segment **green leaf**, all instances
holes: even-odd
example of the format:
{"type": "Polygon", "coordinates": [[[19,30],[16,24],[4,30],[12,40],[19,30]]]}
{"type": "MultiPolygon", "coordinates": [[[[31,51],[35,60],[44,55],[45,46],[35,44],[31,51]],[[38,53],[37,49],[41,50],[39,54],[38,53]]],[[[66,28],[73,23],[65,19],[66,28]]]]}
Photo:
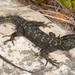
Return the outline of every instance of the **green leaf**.
{"type": "Polygon", "coordinates": [[[30,0],[25,0],[28,1],[30,0]]]}
{"type": "Polygon", "coordinates": [[[73,2],[73,11],[75,14],[75,0],[73,2]]]}
{"type": "Polygon", "coordinates": [[[68,7],[69,7],[70,11],[75,13],[75,0],[73,0],[73,4],[72,6],[72,1],[70,0],[59,0],[62,4],[68,7]]]}
{"type": "Polygon", "coordinates": [[[63,5],[68,6],[68,4],[67,4],[66,0],[59,0],[63,5]]]}
{"type": "Polygon", "coordinates": [[[43,1],[44,0],[35,0],[41,4],[43,1]]]}
{"type": "Polygon", "coordinates": [[[49,0],[45,0],[48,2],[49,2],[49,0]]]}
{"type": "Polygon", "coordinates": [[[71,0],[68,0],[68,8],[69,6],[71,10],[72,9],[72,5],[71,0]]]}

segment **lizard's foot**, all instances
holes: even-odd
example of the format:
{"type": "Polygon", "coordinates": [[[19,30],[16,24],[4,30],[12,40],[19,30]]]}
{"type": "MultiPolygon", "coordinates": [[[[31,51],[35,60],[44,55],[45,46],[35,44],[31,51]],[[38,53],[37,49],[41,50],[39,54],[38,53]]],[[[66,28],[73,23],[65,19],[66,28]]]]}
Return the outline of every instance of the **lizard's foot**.
{"type": "Polygon", "coordinates": [[[8,41],[12,41],[13,45],[14,45],[13,39],[14,41],[15,39],[14,38],[18,36],[21,36],[25,34],[25,32],[20,25],[17,29],[17,31],[11,34],[12,35],[6,35],[2,37],[9,37],[10,36],[10,39],[9,39],[5,41],[4,42],[5,45],[8,41]]]}
{"type": "Polygon", "coordinates": [[[14,44],[13,40],[16,40],[14,39],[12,40],[11,38],[3,42],[4,44],[4,46],[7,42],[12,41],[13,45],[14,45],[14,44]]]}
{"type": "Polygon", "coordinates": [[[57,60],[52,59],[54,58],[49,58],[45,60],[47,60],[47,61],[45,65],[47,65],[48,62],[50,62],[50,63],[58,68],[64,63],[62,62],[57,62],[57,60]]]}
{"type": "Polygon", "coordinates": [[[47,62],[51,62],[50,63],[58,68],[59,68],[58,65],[60,64],[56,61],[58,60],[53,60],[53,58],[49,59],[48,58],[47,62]]]}
{"type": "Polygon", "coordinates": [[[14,39],[16,35],[15,36],[16,32],[12,33],[14,34],[8,35],[6,35],[2,37],[7,37],[11,36],[10,39],[7,40],[3,42],[4,44],[4,46],[7,42],[12,41],[13,45],[14,45],[13,39],[14,40],[16,39],[14,39]]]}
{"type": "Polygon", "coordinates": [[[48,62],[57,67],[58,68],[64,63],[59,62],[61,63],[57,62],[57,60],[52,59],[54,58],[49,58],[48,54],[45,52],[43,51],[45,50],[41,50],[40,53],[40,55],[46,59],[47,61],[45,65],[46,66],[48,62]]]}
{"type": "Polygon", "coordinates": [[[57,61],[52,59],[54,58],[49,58],[47,52],[46,54],[45,50],[42,49],[40,52],[40,55],[46,59],[47,61],[45,65],[46,66],[49,61],[52,65],[53,65],[57,67],[59,66],[55,65],[60,63],[56,62],[57,61]]]}

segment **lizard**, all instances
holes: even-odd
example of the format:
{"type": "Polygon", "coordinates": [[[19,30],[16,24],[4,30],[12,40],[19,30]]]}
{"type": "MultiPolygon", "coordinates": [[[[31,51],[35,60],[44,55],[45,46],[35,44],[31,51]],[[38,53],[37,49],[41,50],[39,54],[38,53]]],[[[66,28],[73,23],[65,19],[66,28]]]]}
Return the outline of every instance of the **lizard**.
{"type": "Polygon", "coordinates": [[[26,20],[20,16],[16,15],[11,15],[4,17],[0,17],[0,24],[3,23],[8,22],[12,23],[16,25],[16,31],[10,35],[10,39],[9,39],[5,41],[4,42],[5,45],[8,41],[12,41],[12,44],[14,39],[14,38],[18,36],[23,36],[27,38],[28,39],[37,46],[41,48],[40,53],[41,56],[47,60],[47,62],[49,62],[55,66],[57,65],[55,65],[56,61],[49,58],[48,55],[50,53],[59,49],[60,50],[67,51],[75,47],[75,34],[71,34],[65,35],[61,37],[58,36],[57,38],[56,35],[52,32],[49,33],[49,35],[44,32],[38,28],[40,27],[38,26],[44,26],[45,25],[44,22],[30,21],[26,20]]]}

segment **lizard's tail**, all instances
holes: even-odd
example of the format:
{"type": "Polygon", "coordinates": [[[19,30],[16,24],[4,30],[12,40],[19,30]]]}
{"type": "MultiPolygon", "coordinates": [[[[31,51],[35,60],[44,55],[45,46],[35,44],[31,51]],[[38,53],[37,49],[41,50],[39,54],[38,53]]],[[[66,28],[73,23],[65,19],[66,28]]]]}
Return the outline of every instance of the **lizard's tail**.
{"type": "Polygon", "coordinates": [[[8,22],[12,23],[10,22],[12,22],[11,17],[8,16],[6,17],[1,16],[0,19],[0,24],[8,22]]]}
{"type": "Polygon", "coordinates": [[[19,70],[25,71],[30,73],[34,73],[33,72],[22,68],[12,63],[2,56],[0,54],[0,58],[8,63],[16,68],[21,69],[19,70]]]}

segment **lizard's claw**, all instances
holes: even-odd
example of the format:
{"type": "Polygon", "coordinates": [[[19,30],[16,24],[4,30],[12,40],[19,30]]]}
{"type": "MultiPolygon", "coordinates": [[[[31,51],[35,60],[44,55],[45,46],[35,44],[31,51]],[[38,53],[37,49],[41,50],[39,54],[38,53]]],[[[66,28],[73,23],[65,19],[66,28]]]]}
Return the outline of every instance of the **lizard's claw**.
{"type": "Polygon", "coordinates": [[[49,58],[46,63],[45,66],[46,66],[49,61],[50,63],[58,68],[59,68],[59,65],[57,64],[61,64],[56,61],[58,60],[53,60],[53,58],[49,58]]]}
{"type": "MultiPolygon", "coordinates": [[[[15,40],[12,36],[11,38],[3,42],[4,44],[4,46],[7,42],[12,41],[13,45],[14,45],[13,39],[14,40],[15,40]]],[[[12,35],[4,35],[6,36],[2,36],[5,37],[10,37],[12,35]]]]}
{"type": "Polygon", "coordinates": [[[7,42],[12,41],[13,45],[14,45],[14,44],[13,40],[14,40],[16,39],[11,40],[12,39],[9,39],[3,42],[4,44],[4,46],[7,42]]]}

